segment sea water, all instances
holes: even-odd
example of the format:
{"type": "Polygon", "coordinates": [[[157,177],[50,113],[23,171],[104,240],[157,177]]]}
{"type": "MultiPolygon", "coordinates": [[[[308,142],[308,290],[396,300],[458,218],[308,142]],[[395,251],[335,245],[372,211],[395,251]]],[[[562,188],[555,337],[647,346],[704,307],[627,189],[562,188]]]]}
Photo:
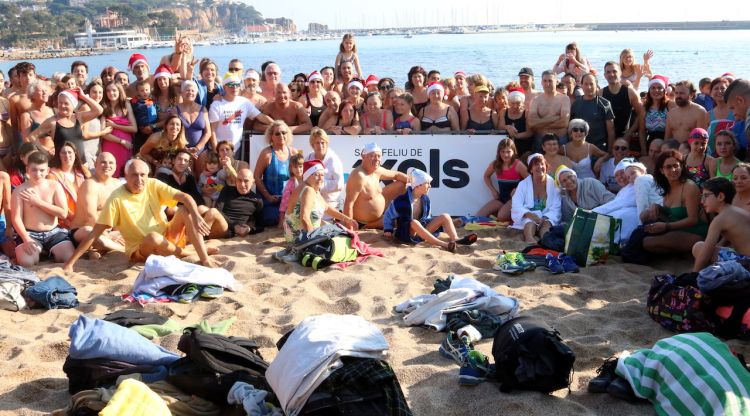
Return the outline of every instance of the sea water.
{"type": "MultiPolygon", "coordinates": [[[[518,69],[525,66],[532,67],[538,77],[545,69],[551,69],[568,43],[576,41],[583,53],[599,73],[599,79],[603,83],[603,66],[608,60],[618,62],[620,52],[625,48],[632,48],[637,62],[642,62],[642,54],[650,48],[655,52],[650,64],[654,73],[663,74],[675,81],[686,79],[695,82],[704,77],[715,77],[730,71],[738,77],[750,77],[750,31],[581,31],[414,35],[410,38],[396,35],[386,36],[357,36],[356,41],[364,75],[391,76],[400,85],[404,83],[411,65],[420,65],[428,71],[434,69],[441,71],[444,77],[461,70],[467,73],[482,73],[496,85],[502,85],[517,78],[518,69]]],[[[228,63],[233,58],[241,59],[245,67],[259,70],[262,63],[268,60],[276,61],[282,67],[282,79],[287,82],[298,72],[308,73],[333,64],[339,49],[340,40],[319,40],[195,47],[195,57],[211,57],[219,66],[220,75],[226,71],[228,63]]],[[[91,77],[98,74],[104,66],[112,65],[120,69],[126,69],[129,55],[138,51],[146,56],[153,72],[161,57],[170,53],[172,49],[147,49],[143,50],[125,50],[89,57],[34,60],[38,73],[48,76],[57,71],[69,71],[70,64],[77,59],[84,59],[89,65],[91,77]]],[[[6,72],[16,62],[0,62],[0,68],[6,72]]],[[[647,84],[642,82],[641,89],[647,84]]]]}

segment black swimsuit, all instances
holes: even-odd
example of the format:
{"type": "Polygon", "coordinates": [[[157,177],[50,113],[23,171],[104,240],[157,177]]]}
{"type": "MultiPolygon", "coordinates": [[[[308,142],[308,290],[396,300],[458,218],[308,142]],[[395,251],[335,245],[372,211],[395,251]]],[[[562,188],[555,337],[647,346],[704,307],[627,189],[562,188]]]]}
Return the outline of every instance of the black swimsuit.
{"type": "Polygon", "coordinates": [[[471,117],[470,106],[468,109],[467,107],[468,115],[467,129],[473,129],[477,131],[482,131],[493,130],[494,127],[492,119],[492,115],[495,110],[491,110],[489,119],[485,122],[481,123],[474,121],[471,117]]]}
{"type": "Polygon", "coordinates": [[[426,130],[433,126],[439,128],[451,128],[451,123],[448,116],[450,108],[449,106],[444,116],[438,118],[434,120],[424,115],[424,109],[422,109],[422,115],[421,120],[422,130],[426,130]]]}
{"type": "Polygon", "coordinates": [[[307,93],[305,95],[307,99],[307,107],[311,109],[310,118],[314,127],[318,127],[319,119],[325,108],[325,106],[316,107],[318,106],[313,106],[309,96],[307,93]]]}

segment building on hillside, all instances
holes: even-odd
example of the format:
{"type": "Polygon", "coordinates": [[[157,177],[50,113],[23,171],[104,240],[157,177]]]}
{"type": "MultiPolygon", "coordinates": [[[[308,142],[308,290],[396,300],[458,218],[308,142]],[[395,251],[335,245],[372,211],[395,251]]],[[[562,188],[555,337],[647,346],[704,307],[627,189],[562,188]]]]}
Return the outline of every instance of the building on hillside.
{"type": "Polygon", "coordinates": [[[245,37],[251,37],[271,33],[273,29],[270,25],[261,24],[261,25],[245,25],[241,31],[240,36],[245,37]]]}
{"type": "Polygon", "coordinates": [[[292,34],[297,33],[297,28],[295,24],[292,19],[285,18],[281,17],[282,18],[268,18],[264,19],[264,23],[271,26],[273,32],[279,33],[292,34]]]}
{"type": "Polygon", "coordinates": [[[309,23],[308,28],[308,32],[311,33],[317,33],[328,32],[329,30],[328,25],[321,24],[317,23],[309,23]]]}
{"type": "Polygon", "coordinates": [[[105,13],[101,15],[96,16],[96,23],[98,28],[103,28],[110,29],[122,27],[128,25],[128,18],[121,16],[118,12],[107,9],[105,13]]]}
{"type": "Polygon", "coordinates": [[[85,5],[90,1],[88,0],[69,0],[69,5],[72,7],[85,7],[85,5]]]}

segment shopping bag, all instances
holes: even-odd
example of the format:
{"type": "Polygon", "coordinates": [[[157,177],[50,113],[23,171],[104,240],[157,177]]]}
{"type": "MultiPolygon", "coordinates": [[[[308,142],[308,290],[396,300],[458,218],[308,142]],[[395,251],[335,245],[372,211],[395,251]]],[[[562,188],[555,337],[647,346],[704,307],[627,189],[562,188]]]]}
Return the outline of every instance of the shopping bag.
{"type": "Polygon", "coordinates": [[[619,250],[618,243],[622,223],[620,219],[586,210],[577,208],[566,233],[565,242],[565,254],[573,258],[578,265],[584,267],[599,263],[605,263],[610,254],[616,254],[619,250]]]}

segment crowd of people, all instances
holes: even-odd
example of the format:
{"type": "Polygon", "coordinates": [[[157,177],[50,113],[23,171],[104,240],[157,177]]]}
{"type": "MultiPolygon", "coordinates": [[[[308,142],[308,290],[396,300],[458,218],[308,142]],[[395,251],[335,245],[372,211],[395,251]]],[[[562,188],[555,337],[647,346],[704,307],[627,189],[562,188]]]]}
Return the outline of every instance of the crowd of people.
{"type": "MultiPolygon", "coordinates": [[[[454,252],[457,244],[473,244],[476,235],[460,238],[448,215],[432,216],[427,195],[432,179],[423,171],[398,172],[380,166],[382,151],[375,142],[361,150],[362,163],[344,179],[343,165],[330,144],[334,136],[430,133],[499,134],[497,153],[482,177],[492,197],[476,214],[510,222],[532,244],[570,220],[576,208],[588,209],[623,220],[622,245],[639,226],[646,233],[638,243],[651,253],[696,253],[696,267],[707,262],[716,248],[721,221],[709,222],[713,215],[744,218],[739,227],[750,228],[750,166],[742,161],[747,157],[750,81],[727,74],[700,80],[697,90],[689,79],[673,83],[650,67],[654,52],[647,51],[639,65],[628,48],[601,68],[606,85],[600,86],[596,66],[585,57],[576,43],[568,44],[552,68],[541,71],[541,90],[537,90],[534,68],[522,67],[516,79],[496,88],[485,76],[458,71],[446,78],[438,71],[412,66],[403,89],[389,76],[364,75],[353,35],[344,36],[334,65],[295,75],[288,84],[283,81],[281,66],[268,60],[256,71],[237,59],[231,60],[224,75],[214,60],[195,57],[190,38],[177,36],[174,51],[154,64],[137,52],[131,55],[125,72],[109,65],[93,78],[85,61],[74,61],[69,73],[37,74],[34,63],[22,62],[10,69],[0,103],[1,206],[10,225],[5,228],[2,250],[21,265],[33,265],[45,254],[71,268],[84,253],[95,258],[111,250],[124,250],[132,261],[142,261],[151,254],[196,254],[204,265],[214,265],[204,239],[247,236],[270,226],[282,226],[290,242],[328,222],[339,222],[350,229],[371,228],[386,229],[386,235],[408,242],[424,241],[454,252]],[[250,171],[248,130],[264,132],[266,144],[250,171]],[[308,135],[313,152],[304,156],[292,144],[293,136],[308,135]],[[714,198],[739,210],[725,210],[714,198]],[[447,241],[438,238],[440,229],[448,235],[447,241]],[[647,90],[638,91],[645,78],[647,90]]],[[[741,255],[750,256],[750,246],[726,240],[741,255]]]]}

